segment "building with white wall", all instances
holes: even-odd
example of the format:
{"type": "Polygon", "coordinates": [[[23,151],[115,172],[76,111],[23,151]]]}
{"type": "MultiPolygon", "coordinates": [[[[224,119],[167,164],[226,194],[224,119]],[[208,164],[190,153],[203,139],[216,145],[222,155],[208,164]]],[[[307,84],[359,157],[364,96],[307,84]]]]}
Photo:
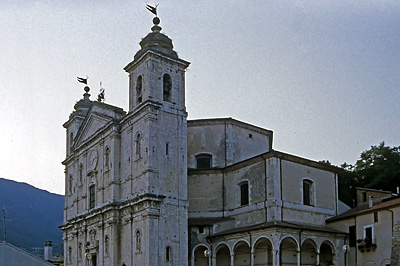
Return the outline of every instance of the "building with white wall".
{"type": "Polygon", "coordinates": [[[389,192],[371,189],[357,188],[358,205],[354,208],[337,216],[327,220],[327,224],[331,227],[349,234],[348,239],[349,249],[347,253],[348,265],[379,266],[399,265],[400,261],[400,255],[399,251],[400,243],[400,199],[398,195],[393,195],[389,192]]]}

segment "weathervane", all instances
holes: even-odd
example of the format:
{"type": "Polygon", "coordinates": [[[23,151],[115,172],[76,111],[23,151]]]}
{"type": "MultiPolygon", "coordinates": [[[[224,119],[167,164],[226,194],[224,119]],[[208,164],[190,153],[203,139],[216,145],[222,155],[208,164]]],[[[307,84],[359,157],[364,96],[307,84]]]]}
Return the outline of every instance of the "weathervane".
{"type": "Polygon", "coordinates": [[[87,75],[86,78],[78,77],[77,76],[77,81],[86,85],[84,88],[85,94],[83,95],[84,97],[84,99],[89,100],[90,95],[89,93],[90,89],[88,85],[87,87],[87,82],[89,77],[87,75]]]}
{"type": "Polygon", "coordinates": [[[158,4],[155,4],[155,6],[149,5],[151,4],[146,4],[146,6],[147,10],[148,10],[156,16],[153,19],[154,26],[151,28],[153,32],[158,33],[156,32],[160,32],[162,28],[159,26],[160,20],[158,16],[157,15],[157,10],[158,4]]]}
{"type": "Polygon", "coordinates": [[[146,4],[146,6],[147,10],[148,10],[152,13],[157,17],[157,9],[158,5],[157,3],[154,7],[149,4],[146,4]]]}
{"type": "Polygon", "coordinates": [[[87,75],[86,78],[77,77],[77,81],[79,82],[87,85],[87,81],[89,77],[87,75]]]}

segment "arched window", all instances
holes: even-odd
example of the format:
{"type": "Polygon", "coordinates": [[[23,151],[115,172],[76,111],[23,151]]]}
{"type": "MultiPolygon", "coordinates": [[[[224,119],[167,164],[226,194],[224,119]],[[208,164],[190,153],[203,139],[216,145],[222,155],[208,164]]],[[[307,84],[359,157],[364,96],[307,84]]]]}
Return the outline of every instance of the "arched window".
{"type": "Polygon", "coordinates": [[[310,206],[314,205],[314,191],[313,182],[310,180],[303,180],[303,203],[304,205],[308,205],[310,206]]]}
{"type": "Polygon", "coordinates": [[[137,229],[135,234],[136,240],[136,251],[139,252],[141,251],[141,232],[138,230],[137,229]]]}
{"type": "Polygon", "coordinates": [[[167,262],[171,262],[172,255],[171,252],[171,248],[172,247],[168,246],[166,248],[166,252],[165,256],[167,257],[165,257],[167,262]]]}
{"type": "Polygon", "coordinates": [[[249,203],[249,189],[248,182],[246,181],[239,184],[240,188],[240,200],[241,206],[248,205],[249,203]]]}
{"type": "Polygon", "coordinates": [[[69,246],[68,253],[68,260],[71,265],[72,262],[72,248],[73,247],[69,246]]]}
{"type": "Polygon", "coordinates": [[[137,159],[141,158],[141,142],[140,144],[141,138],[141,134],[139,133],[138,132],[135,139],[136,153],[136,157],[137,159]]]}
{"type": "Polygon", "coordinates": [[[89,209],[91,209],[95,207],[95,185],[91,185],[89,188],[89,209]]]}
{"type": "Polygon", "coordinates": [[[110,149],[107,145],[105,152],[105,165],[106,169],[110,168],[110,149]]]}
{"type": "Polygon", "coordinates": [[[108,255],[109,251],[109,238],[106,234],[105,238],[105,242],[104,244],[105,248],[104,246],[105,250],[105,255],[108,256],[109,254],[108,255]]]}
{"type": "Polygon", "coordinates": [[[163,100],[166,101],[171,102],[172,96],[171,98],[172,83],[171,76],[168,74],[164,74],[163,79],[163,100]]]}
{"type": "Polygon", "coordinates": [[[212,155],[208,154],[200,154],[196,156],[196,161],[197,165],[196,168],[199,169],[204,169],[211,168],[212,166],[212,155]]]}
{"type": "Polygon", "coordinates": [[[81,163],[79,167],[79,179],[80,185],[83,181],[83,164],[81,163]]]}
{"type": "Polygon", "coordinates": [[[82,259],[82,242],[79,242],[78,249],[78,258],[80,262],[82,259]]]}
{"type": "Polygon", "coordinates": [[[142,76],[140,76],[142,75],[138,76],[136,84],[136,96],[137,104],[140,104],[142,101],[142,76]]]}

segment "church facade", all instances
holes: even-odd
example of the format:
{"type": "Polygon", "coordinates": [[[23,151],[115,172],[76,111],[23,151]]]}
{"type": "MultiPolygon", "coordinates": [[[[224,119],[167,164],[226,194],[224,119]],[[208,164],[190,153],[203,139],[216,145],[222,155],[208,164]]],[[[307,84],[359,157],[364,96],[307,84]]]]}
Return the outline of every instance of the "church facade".
{"type": "Polygon", "coordinates": [[[125,68],[129,76],[129,111],[101,102],[90,100],[89,87],[85,87],[84,97],[74,105],[74,109],[64,126],[66,131],[65,188],[65,203],[63,224],[65,265],[114,265],[118,266],[161,265],[314,265],[318,263],[329,265],[343,265],[345,258],[342,248],[346,240],[346,233],[327,227],[324,221],[339,214],[337,168],[273,150],[273,132],[231,118],[188,120],[185,105],[185,71],[190,63],[181,59],[173,49],[172,41],[162,33],[158,18],[154,18],[152,30],[140,43],[141,48],[125,68]]]}

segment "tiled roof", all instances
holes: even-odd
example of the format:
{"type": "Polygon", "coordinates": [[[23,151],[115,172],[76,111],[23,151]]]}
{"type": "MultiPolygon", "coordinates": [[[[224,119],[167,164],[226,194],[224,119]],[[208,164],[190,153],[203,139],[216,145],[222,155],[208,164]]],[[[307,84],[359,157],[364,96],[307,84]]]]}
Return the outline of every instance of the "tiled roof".
{"type": "Polygon", "coordinates": [[[400,197],[391,197],[393,198],[388,198],[379,200],[378,202],[374,201],[374,205],[370,208],[367,202],[367,204],[360,205],[347,211],[335,217],[326,220],[327,223],[345,219],[353,217],[360,215],[378,211],[384,209],[388,209],[400,206],[400,197]]]}

